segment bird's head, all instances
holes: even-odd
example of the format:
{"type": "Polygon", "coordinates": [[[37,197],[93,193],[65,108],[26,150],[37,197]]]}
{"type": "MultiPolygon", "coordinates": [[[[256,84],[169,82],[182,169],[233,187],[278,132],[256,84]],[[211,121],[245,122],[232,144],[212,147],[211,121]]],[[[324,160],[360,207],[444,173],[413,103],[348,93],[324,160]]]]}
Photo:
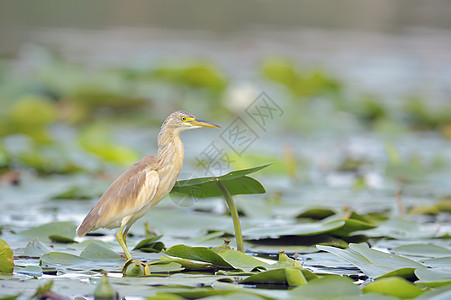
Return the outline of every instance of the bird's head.
{"type": "Polygon", "coordinates": [[[182,131],[190,129],[194,129],[203,127],[220,128],[218,125],[205,121],[198,119],[194,116],[186,111],[178,110],[169,115],[162,125],[162,129],[165,128],[173,128],[171,129],[182,131]]]}

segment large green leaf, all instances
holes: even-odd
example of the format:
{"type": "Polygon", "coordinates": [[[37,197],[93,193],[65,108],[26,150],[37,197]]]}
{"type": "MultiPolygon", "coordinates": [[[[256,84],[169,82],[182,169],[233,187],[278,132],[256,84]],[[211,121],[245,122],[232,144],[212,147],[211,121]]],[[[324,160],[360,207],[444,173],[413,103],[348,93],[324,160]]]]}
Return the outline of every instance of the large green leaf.
{"type": "Polygon", "coordinates": [[[451,272],[449,268],[445,269],[436,270],[430,269],[419,269],[415,270],[415,275],[417,276],[419,280],[415,282],[416,284],[424,286],[429,286],[434,287],[446,285],[451,284],[451,272]]]}
{"type": "Polygon", "coordinates": [[[328,276],[321,278],[312,280],[309,284],[298,287],[290,291],[290,295],[294,298],[289,299],[352,299],[360,295],[360,291],[358,286],[354,284],[352,280],[346,277],[332,276],[328,276]]]}
{"type": "Polygon", "coordinates": [[[9,274],[13,273],[14,265],[14,257],[13,252],[9,246],[4,240],[0,238],[0,274],[4,273],[9,274]]]}
{"type": "Polygon", "coordinates": [[[234,267],[225,260],[218,254],[212,250],[208,248],[204,247],[192,247],[184,245],[175,245],[164,252],[168,255],[181,258],[210,263],[215,266],[232,269],[234,267]]]}
{"type": "Polygon", "coordinates": [[[248,239],[276,238],[282,236],[288,236],[292,235],[307,236],[317,235],[328,232],[336,230],[345,225],[345,221],[331,221],[333,222],[321,223],[293,224],[289,225],[273,226],[257,227],[248,229],[243,232],[243,236],[248,239]]]}
{"type": "Polygon", "coordinates": [[[451,256],[451,250],[447,248],[432,244],[406,244],[408,245],[403,245],[395,247],[392,251],[397,254],[406,255],[418,256],[423,257],[430,257],[434,258],[443,257],[447,257],[451,256]]]}
{"type": "Polygon", "coordinates": [[[246,169],[233,171],[221,176],[204,177],[179,181],[175,185],[171,192],[176,195],[191,196],[198,198],[217,197],[223,196],[223,193],[219,189],[216,184],[217,181],[221,181],[231,195],[264,193],[266,192],[263,186],[256,180],[250,177],[246,176],[247,175],[269,166],[271,164],[266,164],[264,165],[246,169]]]}
{"type": "Polygon", "coordinates": [[[283,268],[279,269],[276,269],[263,272],[252,275],[245,279],[239,283],[268,284],[284,284],[292,286],[299,286],[307,284],[307,280],[303,274],[303,272],[301,269],[293,268],[283,268]]]}
{"type": "Polygon", "coordinates": [[[377,278],[385,276],[393,276],[395,275],[403,277],[412,277],[414,270],[420,268],[426,268],[426,266],[406,258],[392,254],[386,253],[376,250],[370,248],[366,245],[350,243],[348,249],[341,249],[329,246],[325,246],[317,245],[317,249],[329,252],[351,263],[357,267],[370,277],[377,278]]]}
{"type": "Polygon", "coordinates": [[[423,289],[400,277],[388,277],[386,278],[382,278],[370,283],[363,288],[363,292],[368,293],[379,293],[397,297],[405,299],[406,298],[413,298],[418,296],[423,293],[423,289]]]}
{"type": "Polygon", "coordinates": [[[50,235],[56,235],[73,239],[75,236],[76,225],[72,223],[68,222],[53,222],[28,229],[19,233],[22,236],[28,238],[36,238],[40,239],[44,241],[48,241],[50,235]]]}

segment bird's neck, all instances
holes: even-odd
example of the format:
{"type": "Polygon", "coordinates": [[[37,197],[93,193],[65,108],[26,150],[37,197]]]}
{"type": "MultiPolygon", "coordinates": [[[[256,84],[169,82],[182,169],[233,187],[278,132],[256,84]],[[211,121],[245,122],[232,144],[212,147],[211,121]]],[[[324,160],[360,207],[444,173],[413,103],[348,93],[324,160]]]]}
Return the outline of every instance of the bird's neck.
{"type": "Polygon", "coordinates": [[[176,169],[180,170],[182,166],[184,155],[184,149],[183,144],[179,136],[180,132],[179,130],[171,130],[165,129],[160,132],[158,136],[158,160],[161,166],[170,166],[176,169]]]}

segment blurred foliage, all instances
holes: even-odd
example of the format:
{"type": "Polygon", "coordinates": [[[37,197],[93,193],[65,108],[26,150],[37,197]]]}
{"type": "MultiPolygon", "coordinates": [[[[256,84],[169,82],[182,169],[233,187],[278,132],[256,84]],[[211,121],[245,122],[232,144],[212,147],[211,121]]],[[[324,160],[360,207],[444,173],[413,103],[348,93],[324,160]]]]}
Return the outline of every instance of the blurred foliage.
{"type": "Polygon", "coordinates": [[[333,98],[341,93],[342,84],[337,80],[329,75],[324,71],[319,69],[299,71],[294,64],[295,63],[282,59],[267,59],[262,66],[262,72],[265,77],[270,80],[286,86],[295,97],[301,99],[306,99],[321,96],[327,96],[333,98]]]}
{"type": "MultiPolygon", "coordinates": [[[[228,77],[214,64],[205,60],[161,63],[157,66],[149,65],[117,67],[92,67],[67,61],[46,49],[35,46],[26,46],[17,61],[0,60],[0,166],[0,170],[22,167],[30,167],[43,174],[68,173],[86,170],[87,165],[79,162],[93,161],[94,169],[109,163],[125,166],[139,158],[137,150],[116,141],[115,124],[119,121],[147,126],[162,123],[161,110],[184,109],[216,119],[232,118],[230,108],[223,101],[245,108],[252,102],[248,91],[243,94],[229,93],[233,88],[228,77]],[[26,145],[17,149],[4,141],[13,137],[27,140],[26,145]],[[70,132],[74,144],[61,145],[67,141],[60,136],[70,132]]],[[[351,90],[334,74],[317,67],[304,67],[284,58],[269,58],[262,61],[260,72],[264,78],[282,87],[289,97],[283,97],[285,115],[280,120],[280,127],[296,131],[319,130],[335,130],[347,122],[355,128],[369,125],[372,129],[392,132],[400,128],[410,128],[414,130],[433,130],[439,132],[446,138],[451,139],[451,108],[449,104],[431,106],[426,98],[412,97],[400,99],[401,105],[393,105],[376,94],[351,90]]],[[[293,178],[306,175],[303,170],[306,164],[291,148],[283,146],[283,159],[263,153],[250,153],[236,161],[235,168],[270,160],[275,162],[272,173],[288,174],[293,178]]],[[[361,165],[368,163],[350,160],[343,161],[338,170],[357,172],[361,165]]],[[[399,165],[389,172],[396,178],[397,171],[410,176],[410,167],[403,171],[399,165]]],[[[405,164],[422,169],[423,165],[413,160],[405,159],[405,164]]]]}

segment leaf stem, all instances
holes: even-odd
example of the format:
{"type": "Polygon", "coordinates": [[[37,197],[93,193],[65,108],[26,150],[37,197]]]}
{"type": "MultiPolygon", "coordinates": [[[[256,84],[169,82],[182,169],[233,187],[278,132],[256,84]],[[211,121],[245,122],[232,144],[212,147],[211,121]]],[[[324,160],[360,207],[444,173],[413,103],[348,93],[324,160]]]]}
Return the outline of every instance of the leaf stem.
{"type": "Polygon", "coordinates": [[[220,190],[223,194],[229,209],[233,221],[236,240],[237,247],[237,251],[244,252],[243,242],[242,238],[240,222],[239,220],[238,213],[233,200],[228,190],[227,189],[219,179],[216,179],[216,184],[220,190]]]}

